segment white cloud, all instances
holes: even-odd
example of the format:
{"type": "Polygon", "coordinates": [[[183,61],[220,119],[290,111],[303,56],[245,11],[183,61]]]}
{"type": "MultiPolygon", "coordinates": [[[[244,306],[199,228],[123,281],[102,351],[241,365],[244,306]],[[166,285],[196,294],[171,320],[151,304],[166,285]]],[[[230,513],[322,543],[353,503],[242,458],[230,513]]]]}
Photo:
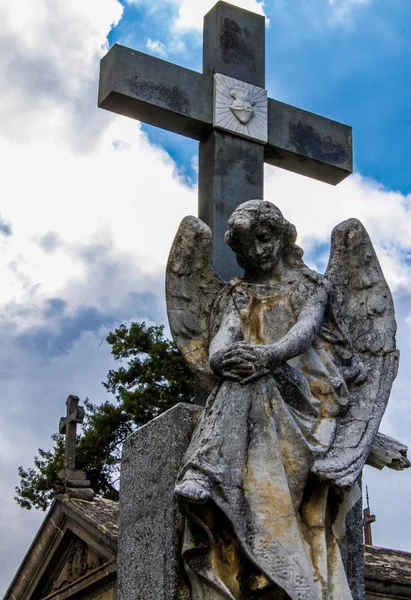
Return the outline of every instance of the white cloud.
{"type": "MultiPolygon", "coordinates": [[[[0,236],[2,251],[0,305],[40,302],[41,298],[59,294],[68,280],[81,281],[85,276],[85,267],[75,248],[91,245],[111,246],[113,253],[132,255],[143,272],[161,270],[173,233],[165,225],[171,221],[176,227],[181,213],[195,210],[194,192],[180,186],[177,178],[169,185],[175,165],[161,149],[151,147],[138,125],[128,120],[114,117],[96,107],[96,91],[101,48],[111,27],[121,16],[122,6],[115,0],[74,2],[62,9],[53,4],[46,10],[43,0],[33,0],[19,20],[15,2],[1,9],[3,37],[12,40],[18,54],[19,77],[8,80],[8,94],[0,97],[0,117],[6,124],[0,137],[0,154],[2,158],[2,224],[11,225],[13,236],[0,236]],[[54,250],[46,250],[40,242],[47,234],[59,240],[54,250]],[[31,78],[32,98],[43,97],[38,103],[27,100],[27,85],[31,78]],[[26,21],[31,19],[31,10],[35,11],[27,41],[24,34],[26,21]],[[175,204],[166,201],[169,196],[176,197],[175,204]],[[170,215],[163,218],[161,204],[170,215]],[[41,75],[40,79],[33,73],[34,66],[41,75]],[[185,207],[180,214],[177,208],[178,204],[185,207]],[[29,63],[22,60],[25,55],[30,56],[29,63]]],[[[6,78],[16,56],[11,47],[6,60],[0,68],[0,77],[6,78]]]]}
{"type": "Polygon", "coordinates": [[[56,2],[48,3],[43,0],[18,0],[0,6],[1,39],[0,48],[2,59],[0,66],[0,84],[2,92],[0,102],[0,125],[2,134],[14,142],[26,143],[33,139],[54,139],[58,144],[69,141],[81,151],[87,149],[87,144],[79,142],[79,132],[92,134],[94,128],[101,128],[101,119],[95,116],[94,110],[98,67],[98,60],[102,55],[110,27],[119,21],[123,9],[118,0],[77,0],[67,3],[56,2]]]}
{"type": "Polygon", "coordinates": [[[125,119],[114,118],[102,135],[93,154],[77,157],[67,147],[40,140],[24,147],[18,147],[0,139],[0,151],[6,158],[2,186],[4,191],[3,214],[13,225],[14,234],[3,241],[3,259],[0,269],[9,284],[0,294],[0,302],[5,303],[18,296],[17,286],[23,294],[28,276],[41,286],[46,295],[57,294],[67,278],[82,277],[82,266],[70,248],[81,245],[111,245],[116,252],[128,253],[139,261],[139,267],[144,273],[161,270],[179,218],[186,212],[195,212],[196,204],[193,191],[181,185],[178,179],[173,178],[174,164],[162,150],[151,147],[137,125],[125,119]],[[50,232],[58,232],[59,244],[53,252],[46,252],[39,244],[38,239],[50,232]],[[18,255],[22,255],[17,273],[9,267],[18,255]],[[20,178],[21,164],[25,164],[25,176],[20,178]]]}
{"type": "Polygon", "coordinates": [[[328,0],[328,2],[332,8],[332,19],[338,23],[345,24],[349,23],[351,19],[355,16],[355,11],[362,7],[371,4],[372,0],[328,0]]]}
{"type": "Polygon", "coordinates": [[[273,5],[272,12],[276,19],[281,19],[282,26],[290,29],[290,34],[294,36],[298,36],[299,44],[303,38],[309,37],[325,28],[353,28],[364,10],[373,4],[374,0],[294,0],[292,3],[287,0],[273,0],[273,5]]]}
{"type": "MultiPolygon", "coordinates": [[[[202,30],[203,26],[203,21],[204,15],[216,4],[215,0],[177,0],[179,5],[179,14],[175,24],[177,29],[188,29],[192,28],[202,30]]],[[[230,3],[241,8],[257,13],[257,14],[264,15],[264,0],[235,0],[230,3]]]]}
{"type": "Polygon", "coordinates": [[[394,291],[406,286],[411,287],[411,270],[406,261],[411,245],[411,196],[407,197],[398,192],[387,190],[377,182],[363,178],[360,174],[352,175],[336,187],[270,167],[266,168],[266,198],[278,204],[288,219],[295,224],[300,234],[301,245],[310,252],[316,244],[329,242],[332,229],[338,223],[350,217],[355,217],[361,220],[366,227],[374,243],[388,281],[394,291]]]}
{"type": "MultiPolygon", "coordinates": [[[[42,45],[49,53],[62,56],[61,51],[63,46],[67,47],[79,44],[85,49],[94,51],[96,41],[100,46],[106,43],[107,33],[112,25],[118,23],[123,10],[118,0],[72,0],[67,6],[60,3],[48,3],[41,0],[19,0],[1,6],[2,17],[7,19],[7,28],[18,35],[27,48],[35,49],[37,53],[42,45]],[[82,40],[69,39],[78,27],[85,34],[82,40]],[[64,23],[64,28],[56,27],[57,23],[64,23]]],[[[86,63],[91,60],[92,56],[84,55],[82,60],[86,63]]],[[[71,67],[63,62],[61,66],[69,71],[71,67]]]]}
{"type": "MultiPolygon", "coordinates": [[[[203,20],[206,13],[216,4],[216,0],[159,0],[155,2],[151,0],[125,0],[127,4],[143,6],[149,15],[154,15],[163,12],[165,8],[171,9],[166,43],[159,40],[148,40],[146,46],[152,53],[164,58],[171,54],[182,54],[186,51],[185,42],[185,34],[195,31],[195,33],[202,32],[203,28],[203,20]]],[[[229,3],[236,6],[256,13],[265,16],[265,0],[233,0],[229,3]]],[[[269,20],[266,16],[266,25],[269,26],[269,20]]],[[[126,43],[127,39],[122,41],[126,43]]]]}
{"type": "Polygon", "coordinates": [[[360,14],[360,11],[366,8],[372,4],[375,0],[328,0],[330,7],[330,11],[325,13],[325,20],[326,24],[339,26],[350,27],[354,25],[356,20],[360,14]]]}
{"type": "Polygon", "coordinates": [[[167,56],[167,52],[166,48],[164,44],[158,40],[151,40],[150,37],[147,41],[146,46],[148,50],[154,54],[156,54],[161,57],[164,58],[167,56]]]}

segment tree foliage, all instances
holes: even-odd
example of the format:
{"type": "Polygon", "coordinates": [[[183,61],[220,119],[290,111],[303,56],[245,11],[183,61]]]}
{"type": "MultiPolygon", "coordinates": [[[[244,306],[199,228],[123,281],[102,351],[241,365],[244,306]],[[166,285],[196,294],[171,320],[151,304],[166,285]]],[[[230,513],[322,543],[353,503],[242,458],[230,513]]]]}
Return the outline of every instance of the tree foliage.
{"type": "MultiPolygon", "coordinates": [[[[128,435],[179,402],[192,402],[194,395],[194,378],[178,352],[173,342],[164,337],[164,328],[160,326],[148,326],[144,323],[133,322],[129,325],[122,325],[106,337],[113,356],[120,366],[108,372],[104,387],[116,397],[114,401],[95,404],[85,399],[86,414],[82,435],[78,436],[76,454],[76,468],[84,470],[96,494],[106,498],[118,499],[117,484],[122,445],[128,435]]],[[[34,466],[27,469],[19,467],[20,484],[16,489],[16,500],[21,507],[28,509],[35,508],[45,510],[60,490],[57,474],[63,465],[64,447],[64,437],[55,432],[51,437],[54,443],[52,450],[39,449],[38,454],[34,459],[34,466]]]]}

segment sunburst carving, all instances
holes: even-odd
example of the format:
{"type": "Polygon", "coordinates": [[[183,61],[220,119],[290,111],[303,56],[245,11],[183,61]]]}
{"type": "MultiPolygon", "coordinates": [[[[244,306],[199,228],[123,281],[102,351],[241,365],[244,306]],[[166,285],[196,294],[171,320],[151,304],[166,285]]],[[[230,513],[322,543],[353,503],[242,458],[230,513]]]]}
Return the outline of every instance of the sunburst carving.
{"type": "Polygon", "coordinates": [[[230,131],[240,136],[252,139],[265,144],[268,138],[267,134],[268,124],[268,96],[266,90],[218,73],[214,77],[214,110],[213,123],[216,128],[230,131]]]}

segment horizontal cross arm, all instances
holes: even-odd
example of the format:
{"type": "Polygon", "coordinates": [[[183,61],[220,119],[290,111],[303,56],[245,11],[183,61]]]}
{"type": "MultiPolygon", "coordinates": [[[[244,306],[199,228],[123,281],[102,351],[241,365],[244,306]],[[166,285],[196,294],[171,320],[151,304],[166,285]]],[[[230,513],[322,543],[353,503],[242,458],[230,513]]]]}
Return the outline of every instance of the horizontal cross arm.
{"type": "Polygon", "coordinates": [[[117,44],[101,60],[98,103],[99,107],[130,117],[161,128],[199,140],[204,139],[212,130],[212,109],[213,79],[198,73],[117,44]]]}
{"type": "Polygon", "coordinates": [[[268,142],[265,147],[265,162],[284,169],[335,185],[351,174],[353,169],[352,158],[352,132],[351,127],[277,101],[268,99],[268,142]]]}

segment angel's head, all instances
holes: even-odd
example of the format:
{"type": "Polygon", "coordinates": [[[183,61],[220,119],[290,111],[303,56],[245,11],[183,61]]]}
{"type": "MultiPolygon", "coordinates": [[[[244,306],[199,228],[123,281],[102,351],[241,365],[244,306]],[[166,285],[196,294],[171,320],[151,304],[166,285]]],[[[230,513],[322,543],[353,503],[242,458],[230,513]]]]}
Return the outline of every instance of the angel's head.
{"type": "Polygon", "coordinates": [[[295,269],[303,266],[302,258],[303,252],[295,243],[297,235],[295,227],[284,218],[280,210],[272,203],[261,200],[251,200],[238,206],[229,219],[225,240],[236,254],[239,266],[244,269],[246,273],[255,272],[269,274],[274,271],[280,263],[289,268],[295,269]]]}

